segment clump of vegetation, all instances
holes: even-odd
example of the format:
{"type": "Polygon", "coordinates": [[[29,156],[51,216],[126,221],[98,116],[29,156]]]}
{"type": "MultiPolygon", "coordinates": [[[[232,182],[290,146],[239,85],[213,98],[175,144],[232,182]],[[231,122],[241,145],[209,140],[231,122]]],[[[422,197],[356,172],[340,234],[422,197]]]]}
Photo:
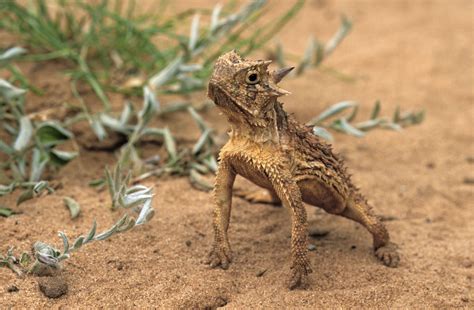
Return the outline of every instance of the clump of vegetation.
{"type": "Polygon", "coordinates": [[[9,249],[6,255],[0,255],[0,266],[4,266],[9,268],[19,276],[30,273],[35,274],[42,272],[45,268],[60,269],[60,265],[61,261],[68,259],[73,252],[78,250],[83,246],[94,241],[102,241],[107,239],[116,234],[125,232],[137,226],[142,225],[150,221],[154,214],[154,210],[152,204],[153,194],[150,188],[140,185],[136,185],[131,187],[127,187],[126,183],[119,183],[117,187],[121,190],[110,189],[111,193],[116,199],[116,207],[128,209],[133,208],[138,212],[138,218],[125,214],[110,228],[101,233],[97,233],[97,226],[95,221],[87,234],[81,235],[71,242],[64,232],[58,232],[63,244],[62,251],[50,245],[40,241],[36,242],[33,247],[32,253],[23,252],[20,257],[16,257],[13,252],[13,248],[9,249]]]}
{"type": "Polygon", "coordinates": [[[283,15],[257,28],[249,35],[243,35],[249,24],[254,24],[264,16],[265,0],[253,0],[236,12],[231,12],[233,5],[216,5],[212,11],[195,9],[191,9],[164,18],[165,2],[157,2],[156,14],[145,13],[137,13],[135,1],[128,1],[128,6],[119,0],[111,1],[105,0],[97,4],[91,4],[86,1],[56,1],[53,11],[50,2],[43,0],[34,0],[29,6],[16,1],[0,1],[0,29],[4,29],[19,36],[26,45],[35,50],[35,55],[29,56],[25,59],[36,61],[59,59],[67,61],[72,67],[68,71],[73,80],[81,80],[87,82],[108,110],[111,106],[106,91],[141,94],[138,91],[149,82],[159,92],[187,93],[205,88],[206,79],[211,71],[214,59],[223,52],[236,47],[246,55],[261,47],[277,33],[302,7],[303,1],[298,1],[283,15]],[[189,35],[180,33],[179,27],[192,17],[189,35]],[[206,27],[201,26],[200,19],[202,15],[210,17],[210,22],[206,27]],[[218,46],[214,43],[225,40],[218,46]],[[117,79],[118,75],[123,75],[123,79],[117,79]],[[199,60],[200,64],[192,63],[199,60]]]}
{"type": "MultiPolygon", "coordinates": [[[[37,195],[45,189],[52,190],[45,181],[40,182],[44,171],[48,168],[53,170],[64,165],[77,156],[78,152],[62,150],[57,148],[73,137],[72,133],[63,127],[59,122],[51,121],[33,121],[30,115],[25,114],[25,96],[26,90],[16,87],[6,80],[0,79],[0,117],[1,129],[0,152],[5,154],[6,158],[1,165],[1,182],[8,185],[0,185],[0,196],[7,194],[19,187],[25,190],[18,200],[18,204],[37,195]],[[5,141],[11,142],[4,142],[2,137],[6,137],[5,141]],[[5,173],[7,168],[9,173],[5,173]]],[[[12,58],[24,52],[22,48],[13,48],[4,52],[0,57],[4,64],[12,58]]]]}

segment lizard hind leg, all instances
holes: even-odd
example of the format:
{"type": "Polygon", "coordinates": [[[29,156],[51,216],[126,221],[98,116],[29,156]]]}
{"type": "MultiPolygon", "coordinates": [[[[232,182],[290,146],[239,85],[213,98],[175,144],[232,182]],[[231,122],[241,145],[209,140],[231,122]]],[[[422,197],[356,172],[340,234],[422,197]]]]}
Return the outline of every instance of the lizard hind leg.
{"type": "Polygon", "coordinates": [[[390,267],[397,267],[399,263],[400,259],[397,249],[397,245],[391,242],[390,241],[389,234],[385,226],[373,212],[371,207],[365,202],[358,202],[350,201],[344,210],[340,215],[359,223],[365,227],[373,236],[373,243],[375,256],[387,266],[390,267]]]}

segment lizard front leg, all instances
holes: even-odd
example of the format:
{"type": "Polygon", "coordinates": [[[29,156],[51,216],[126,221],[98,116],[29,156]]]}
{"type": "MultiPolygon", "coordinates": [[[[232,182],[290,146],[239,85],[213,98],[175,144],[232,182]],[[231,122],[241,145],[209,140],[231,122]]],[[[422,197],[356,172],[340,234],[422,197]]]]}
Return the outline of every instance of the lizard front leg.
{"type": "Polygon", "coordinates": [[[208,258],[207,262],[212,268],[220,266],[224,269],[228,268],[232,258],[227,232],[230,219],[232,199],[232,188],[236,175],[229,163],[224,159],[222,159],[219,165],[216,177],[216,182],[214,190],[214,197],[215,203],[213,227],[214,227],[215,238],[214,243],[208,258]]]}
{"type": "Polygon", "coordinates": [[[289,288],[294,289],[300,286],[308,274],[312,272],[307,255],[308,251],[307,246],[307,240],[308,236],[307,229],[307,217],[305,207],[302,201],[300,190],[297,184],[292,178],[290,173],[286,171],[278,171],[277,175],[270,174],[271,180],[275,191],[285,207],[290,211],[292,223],[291,248],[291,274],[289,282],[289,288]]]}

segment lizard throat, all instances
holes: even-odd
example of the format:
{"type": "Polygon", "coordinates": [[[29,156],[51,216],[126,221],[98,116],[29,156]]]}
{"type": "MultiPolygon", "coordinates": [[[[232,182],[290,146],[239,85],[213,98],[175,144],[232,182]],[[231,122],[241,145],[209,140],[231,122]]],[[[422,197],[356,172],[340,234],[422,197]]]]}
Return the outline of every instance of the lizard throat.
{"type": "Polygon", "coordinates": [[[209,84],[208,95],[226,116],[230,125],[229,137],[234,138],[243,138],[257,142],[267,142],[280,143],[280,132],[282,124],[286,124],[286,115],[281,108],[281,104],[277,102],[276,98],[267,104],[267,108],[256,115],[241,106],[224,90],[214,84],[209,84]]]}

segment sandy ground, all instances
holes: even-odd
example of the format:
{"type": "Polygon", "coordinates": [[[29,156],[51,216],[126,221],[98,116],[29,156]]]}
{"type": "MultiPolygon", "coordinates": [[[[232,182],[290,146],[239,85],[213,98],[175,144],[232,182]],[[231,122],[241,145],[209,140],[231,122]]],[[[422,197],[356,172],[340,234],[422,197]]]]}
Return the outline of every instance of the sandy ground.
{"type": "MultiPolygon", "coordinates": [[[[288,291],[284,284],[288,275],[290,220],[285,209],[235,199],[229,235],[236,259],[229,270],[211,270],[202,263],[212,243],[211,215],[213,207],[210,194],[194,190],[185,179],[168,178],[146,181],[145,185],[154,187],[156,216],[150,224],[102,243],[91,244],[64,263],[64,270],[69,286],[68,294],[54,301],[40,294],[35,278],[18,279],[9,269],[0,268],[0,308],[65,308],[128,307],[197,308],[224,306],[236,308],[474,308],[473,280],[474,274],[474,236],[473,185],[464,179],[474,177],[473,119],[474,79],[474,9],[472,1],[308,1],[306,8],[279,37],[289,51],[302,53],[310,33],[326,40],[338,26],[340,13],[345,13],[354,23],[353,31],[320,70],[309,71],[304,77],[285,81],[282,86],[294,93],[285,99],[287,109],[303,122],[334,102],[351,99],[361,102],[366,116],[376,98],[383,103],[383,112],[391,114],[398,103],[404,109],[426,109],[427,117],[424,123],[401,132],[376,131],[361,139],[336,134],[335,148],[345,156],[355,180],[380,214],[392,220],[386,222],[394,241],[399,244],[402,257],[400,268],[385,268],[372,256],[370,235],[356,223],[307,207],[310,227],[330,231],[327,236],[309,241],[317,247],[309,255],[314,270],[307,290],[288,291]],[[334,74],[334,70],[352,78],[353,82],[344,82],[334,74]],[[12,284],[20,290],[14,293],[6,292],[12,284]]],[[[9,245],[28,250],[37,239],[59,245],[57,230],[65,230],[71,237],[86,232],[95,217],[103,229],[121,215],[109,212],[107,192],[98,193],[86,185],[88,181],[100,176],[105,165],[113,164],[114,158],[110,153],[82,151],[81,156],[58,173],[65,186],[53,195],[30,201],[18,208],[24,213],[8,218],[0,218],[0,250],[5,253],[9,245]],[[64,195],[74,196],[82,204],[82,216],[72,221],[61,200],[64,195]]],[[[227,125],[214,109],[205,118],[224,133],[227,125]]],[[[17,194],[0,199],[0,204],[13,207],[17,194]]],[[[187,115],[173,116],[179,125],[190,122],[187,115]]],[[[275,11],[283,10],[290,2],[273,3],[275,11]]],[[[56,77],[55,84],[67,89],[68,84],[56,77]]],[[[55,98],[46,96],[38,100],[46,104],[55,98]]],[[[210,6],[209,1],[200,1],[192,4],[210,6]]],[[[186,7],[183,0],[177,6],[186,7]]]]}

